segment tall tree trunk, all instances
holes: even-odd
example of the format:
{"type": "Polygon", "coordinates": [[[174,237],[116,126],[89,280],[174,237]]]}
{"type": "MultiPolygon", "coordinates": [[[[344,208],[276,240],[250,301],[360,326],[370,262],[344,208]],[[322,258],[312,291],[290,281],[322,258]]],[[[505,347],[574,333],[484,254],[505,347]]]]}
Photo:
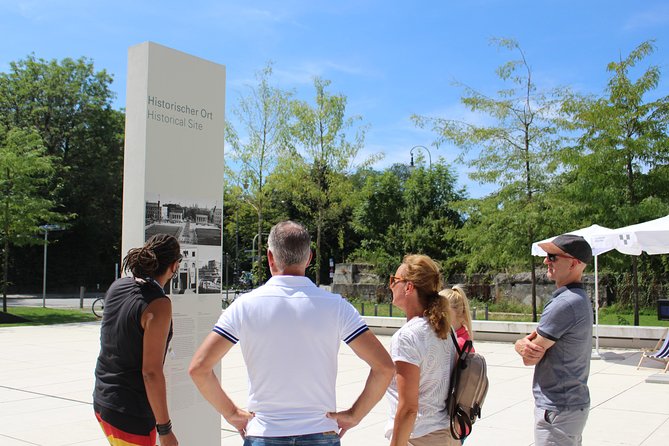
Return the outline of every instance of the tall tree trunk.
{"type": "Polygon", "coordinates": [[[3,291],[3,312],[7,313],[7,300],[8,278],[8,271],[9,245],[9,241],[7,236],[5,236],[4,246],[3,253],[3,291]]]}
{"type": "Polygon", "coordinates": [[[6,168],[7,178],[7,186],[5,192],[5,204],[4,215],[5,213],[4,221],[5,225],[4,230],[3,268],[3,282],[2,286],[3,300],[3,312],[7,313],[7,300],[8,278],[8,269],[9,247],[9,198],[11,189],[10,174],[10,169],[6,168]]]}
{"type": "Polygon", "coordinates": [[[316,242],[315,265],[316,272],[315,276],[316,282],[316,286],[321,284],[320,270],[321,264],[321,235],[323,220],[323,210],[319,209],[317,220],[317,235],[316,242]]]}
{"type": "MultiPolygon", "coordinates": [[[[528,245],[530,260],[529,264],[531,272],[532,317],[533,323],[538,321],[537,313],[536,277],[535,266],[535,261],[534,256],[531,251],[531,247],[534,240],[534,233],[532,221],[528,221],[528,245]]],[[[524,133],[525,159],[526,181],[527,208],[531,207],[533,200],[533,196],[531,184],[530,148],[529,137],[529,122],[526,121],[524,125],[525,127],[524,133]]],[[[529,80],[528,82],[528,108],[529,106],[529,80]]]]}
{"type": "Polygon", "coordinates": [[[531,280],[532,307],[532,321],[536,323],[538,319],[537,310],[537,304],[536,281],[535,260],[534,255],[530,254],[531,280]]]}
{"type": "MultiPolygon", "coordinates": [[[[633,285],[634,324],[634,326],[639,326],[639,301],[638,278],[637,256],[632,256],[631,263],[631,269],[633,285]]],[[[633,160],[632,156],[628,151],[626,169],[628,184],[628,196],[630,205],[636,205],[636,197],[634,187],[634,181],[633,160]]],[[[628,139],[632,136],[628,135],[628,139]]]]}
{"type": "Polygon", "coordinates": [[[258,257],[257,262],[257,272],[258,286],[264,281],[264,276],[263,271],[262,258],[263,248],[262,250],[263,242],[262,226],[263,220],[262,208],[263,207],[259,206],[258,211],[258,244],[257,253],[258,257]]]}
{"type": "Polygon", "coordinates": [[[239,221],[238,216],[239,208],[239,204],[237,204],[237,208],[235,211],[235,264],[233,274],[233,279],[235,287],[239,286],[239,221]]]}
{"type": "Polygon", "coordinates": [[[632,271],[633,289],[634,313],[634,326],[639,326],[640,321],[639,320],[639,306],[638,283],[638,275],[637,260],[637,256],[632,256],[631,267],[632,271]]]}

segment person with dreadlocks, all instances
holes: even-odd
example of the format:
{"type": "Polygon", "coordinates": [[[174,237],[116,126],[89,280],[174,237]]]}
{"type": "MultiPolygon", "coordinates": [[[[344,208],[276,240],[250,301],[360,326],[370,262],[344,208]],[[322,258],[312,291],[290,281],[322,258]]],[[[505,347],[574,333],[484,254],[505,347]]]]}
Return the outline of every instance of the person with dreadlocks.
{"type": "Polygon", "coordinates": [[[168,410],[163,364],[172,333],[172,303],[163,288],[177,271],[182,257],[178,240],[172,236],[164,234],[153,235],[141,248],[132,248],[123,261],[123,270],[133,275],[115,280],[106,293],[104,310],[100,333],[100,350],[95,370],[94,409],[96,417],[111,446],[155,446],[158,435],[162,446],[177,446],[178,442],[172,428],[168,410]]]}
{"type": "Polygon", "coordinates": [[[390,446],[413,446],[460,445],[460,441],[452,438],[449,428],[449,416],[446,405],[451,373],[457,356],[454,344],[449,338],[451,327],[448,314],[449,305],[448,300],[439,294],[442,282],[439,265],[427,255],[406,255],[394,275],[390,276],[389,286],[393,297],[392,304],[406,312],[407,322],[391,337],[390,354],[395,364],[396,374],[389,386],[386,394],[390,407],[390,418],[386,425],[386,438],[390,439],[390,446]]]}

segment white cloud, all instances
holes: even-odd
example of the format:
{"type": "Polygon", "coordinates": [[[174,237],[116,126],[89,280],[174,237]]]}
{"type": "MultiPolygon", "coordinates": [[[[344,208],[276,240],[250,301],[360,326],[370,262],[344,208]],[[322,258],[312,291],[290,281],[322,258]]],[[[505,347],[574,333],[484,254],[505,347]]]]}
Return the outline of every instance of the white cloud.
{"type": "Polygon", "coordinates": [[[371,70],[366,69],[358,64],[324,59],[322,60],[313,60],[300,62],[293,69],[275,68],[274,73],[279,84],[292,85],[299,85],[312,84],[315,77],[322,77],[326,79],[331,79],[333,73],[341,73],[354,76],[363,77],[374,77],[375,73],[371,70]]]}
{"type": "Polygon", "coordinates": [[[633,15],[628,19],[623,28],[626,30],[632,30],[645,29],[669,25],[669,5],[664,4],[633,15]]]}
{"type": "Polygon", "coordinates": [[[491,125],[494,124],[494,120],[488,115],[471,110],[459,101],[434,109],[416,113],[417,115],[435,118],[465,122],[472,125],[481,126],[491,125]]]}
{"type": "Polygon", "coordinates": [[[24,0],[20,1],[0,1],[0,9],[7,10],[26,19],[37,22],[44,22],[53,21],[65,17],[80,17],[85,16],[90,8],[89,3],[83,0],[72,0],[65,2],[54,0],[24,0]]]}

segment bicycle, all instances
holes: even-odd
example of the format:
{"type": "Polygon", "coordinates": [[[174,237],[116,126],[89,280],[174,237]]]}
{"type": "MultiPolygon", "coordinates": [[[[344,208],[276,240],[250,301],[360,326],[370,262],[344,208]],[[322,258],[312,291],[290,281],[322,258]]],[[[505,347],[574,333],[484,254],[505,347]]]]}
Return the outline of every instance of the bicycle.
{"type": "Polygon", "coordinates": [[[104,297],[99,297],[93,301],[92,306],[92,311],[96,317],[101,318],[103,317],[104,307],[104,297]]]}
{"type": "Polygon", "coordinates": [[[234,295],[232,296],[227,295],[222,298],[222,308],[225,309],[231,304],[242,294],[244,294],[251,291],[251,289],[239,289],[235,290],[234,295]]]}

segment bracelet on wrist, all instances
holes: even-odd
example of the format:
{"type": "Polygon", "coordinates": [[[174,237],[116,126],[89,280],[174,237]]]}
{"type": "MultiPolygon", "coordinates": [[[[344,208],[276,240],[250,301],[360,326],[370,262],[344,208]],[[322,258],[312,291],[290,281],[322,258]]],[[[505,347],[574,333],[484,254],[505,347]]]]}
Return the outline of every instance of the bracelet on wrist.
{"type": "Polygon", "coordinates": [[[158,434],[161,435],[167,435],[171,432],[172,428],[172,424],[170,419],[168,422],[163,424],[156,424],[156,429],[158,434]]]}

